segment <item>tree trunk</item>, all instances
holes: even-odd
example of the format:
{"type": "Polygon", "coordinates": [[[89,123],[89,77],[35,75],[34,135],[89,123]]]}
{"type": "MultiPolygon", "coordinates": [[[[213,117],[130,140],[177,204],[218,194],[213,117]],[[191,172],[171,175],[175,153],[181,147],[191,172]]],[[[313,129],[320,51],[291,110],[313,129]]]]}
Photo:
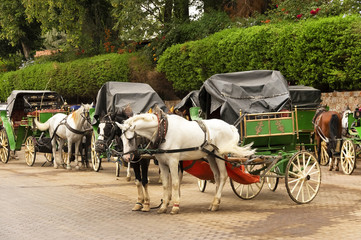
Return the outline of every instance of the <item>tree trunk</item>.
{"type": "Polygon", "coordinates": [[[223,2],[225,1],[213,0],[203,0],[204,5],[203,9],[205,13],[210,12],[212,10],[221,10],[223,6],[223,2]]]}
{"type": "Polygon", "coordinates": [[[174,15],[177,20],[181,22],[184,22],[189,20],[189,0],[174,0],[174,15]]]}
{"type": "Polygon", "coordinates": [[[164,16],[163,20],[165,24],[170,23],[172,18],[173,1],[174,0],[167,0],[165,1],[164,10],[164,16]]]}
{"type": "Polygon", "coordinates": [[[24,56],[26,60],[30,60],[30,51],[31,53],[30,47],[26,44],[24,40],[20,40],[23,51],[24,56]]]}

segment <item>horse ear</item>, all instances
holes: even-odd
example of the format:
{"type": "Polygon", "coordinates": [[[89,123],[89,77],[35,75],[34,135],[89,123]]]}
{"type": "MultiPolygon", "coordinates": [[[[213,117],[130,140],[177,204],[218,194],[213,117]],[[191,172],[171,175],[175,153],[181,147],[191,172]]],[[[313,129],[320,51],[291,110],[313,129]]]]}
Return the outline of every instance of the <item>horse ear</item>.
{"type": "Polygon", "coordinates": [[[122,130],[125,130],[126,129],[124,124],[123,124],[116,122],[115,122],[118,127],[122,130]]]}
{"type": "Polygon", "coordinates": [[[153,111],[155,114],[159,114],[160,115],[164,114],[163,110],[161,108],[160,109],[158,105],[155,105],[153,111]]]}

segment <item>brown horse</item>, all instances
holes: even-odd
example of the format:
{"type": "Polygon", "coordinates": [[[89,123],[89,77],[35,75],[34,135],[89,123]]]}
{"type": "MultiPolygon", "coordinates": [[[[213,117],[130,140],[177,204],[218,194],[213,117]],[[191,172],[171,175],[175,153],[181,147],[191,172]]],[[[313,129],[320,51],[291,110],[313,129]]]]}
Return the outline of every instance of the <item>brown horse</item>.
{"type": "MultiPolygon", "coordinates": [[[[331,171],[333,167],[333,163],[332,160],[335,154],[336,150],[337,143],[337,139],[340,139],[342,135],[342,114],[335,111],[328,111],[325,107],[321,107],[317,109],[314,117],[312,121],[314,125],[315,138],[316,140],[318,157],[319,163],[321,159],[321,139],[327,144],[327,152],[330,159],[330,163],[329,170],[331,171]]],[[[335,170],[337,171],[339,170],[338,161],[337,159],[335,165],[335,170]]]]}

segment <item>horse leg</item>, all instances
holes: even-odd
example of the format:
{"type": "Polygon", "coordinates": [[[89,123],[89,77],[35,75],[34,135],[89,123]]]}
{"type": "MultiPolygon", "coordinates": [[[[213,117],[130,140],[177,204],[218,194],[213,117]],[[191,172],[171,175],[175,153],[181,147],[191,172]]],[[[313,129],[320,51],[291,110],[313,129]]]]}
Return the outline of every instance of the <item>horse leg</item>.
{"type": "Polygon", "coordinates": [[[165,213],[167,212],[167,208],[169,204],[170,199],[169,182],[169,170],[167,166],[160,162],[159,161],[159,166],[161,173],[162,182],[163,190],[163,202],[161,205],[161,206],[157,212],[158,213],[165,213]]]}
{"type": "Polygon", "coordinates": [[[52,147],[53,159],[54,168],[57,169],[58,167],[56,159],[56,137],[54,137],[51,142],[52,143],[52,147]]]}
{"type": "Polygon", "coordinates": [[[71,170],[71,165],[70,165],[72,154],[72,142],[73,144],[72,140],[68,139],[68,154],[67,163],[66,161],[67,166],[66,169],[71,170]]]}
{"type": "Polygon", "coordinates": [[[60,159],[61,160],[60,163],[61,164],[63,168],[65,168],[64,163],[63,154],[62,154],[64,143],[65,143],[63,139],[59,139],[59,145],[60,159]]]}
{"type": "Polygon", "coordinates": [[[169,161],[169,166],[171,177],[172,187],[171,192],[172,190],[172,195],[173,205],[172,209],[170,213],[173,214],[178,214],[180,210],[179,206],[180,204],[180,186],[179,175],[179,171],[178,164],[179,166],[179,161],[169,161]]]}
{"type": "Polygon", "coordinates": [[[76,170],[79,170],[82,165],[82,164],[81,160],[80,163],[78,159],[79,157],[79,152],[81,140],[76,142],[75,143],[75,161],[76,167],[75,165],[76,170]]]}
{"type": "Polygon", "coordinates": [[[225,164],[224,162],[220,160],[216,160],[213,156],[208,156],[207,158],[215,177],[216,183],[216,193],[212,203],[209,208],[210,211],[217,211],[219,208],[219,204],[220,206],[222,192],[228,176],[225,164]]]}
{"type": "MultiPolygon", "coordinates": [[[[139,211],[142,209],[144,201],[144,196],[141,179],[140,166],[139,162],[137,163],[132,163],[132,167],[134,171],[136,180],[135,181],[135,182],[137,189],[138,194],[136,203],[132,209],[132,211],[139,211]]],[[[130,162],[129,165],[130,167],[130,162]]]]}
{"type": "Polygon", "coordinates": [[[330,157],[329,164],[329,171],[332,171],[333,169],[333,161],[332,157],[330,157]]]}
{"type": "MultiPolygon", "coordinates": [[[[130,163],[126,163],[128,164],[127,167],[127,173],[126,180],[129,182],[131,179],[131,173],[130,168],[131,170],[130,163]]],[[[123,163],[124,165],[124,162],[123,163]]]]}
{"type": "Polygon", "coordinates": [[[335,171],[339,171],[339,163],[340,159],[337,157],[335,157],[335,171]]]}
{"type": "Polygon", "coordinates": [[[150,210],[150,198],[148,190],[148,176],[149,160],[144,159],[140,161],[141,170],[142,180],[142,184],[144,192],[144,202],[143,207],[141,210],[144,212],[149,212],[150,210]]]}

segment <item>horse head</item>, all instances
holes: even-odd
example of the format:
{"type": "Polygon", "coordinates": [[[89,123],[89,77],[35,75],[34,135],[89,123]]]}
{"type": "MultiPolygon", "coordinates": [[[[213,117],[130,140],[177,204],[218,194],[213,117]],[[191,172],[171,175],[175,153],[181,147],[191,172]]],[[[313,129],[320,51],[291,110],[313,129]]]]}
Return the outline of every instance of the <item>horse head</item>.
{"type": "Polygon", "coordinates": [[[121,130],[116,123],[121,123],[126,119],[133,115],[132,109],[128,106],[124,108],[115,112],[113,112],[109,113],[102,118],[98,127],[98,131],[99,135],[97,140],[96,143],[96,151],[99,152],[105,152],[106,150],[109,146],[112,140],[115,139],[117,144],[116,145],[116,150],[118,151],[122,151],[122,145],[121,141],[119,137],[120,137],[122,133],[121,130]]]}
{"type": "Polygon", "coordinates": [[[123,144],[123,150],[125,154],[123,155],[123,159],[128,162],[133,160],[137,152],[138,146],[145,143],[146,138],[148,142],[153,140],[154,142],[158,128],[158,119],[156,115],[151,113],[146,113],[144,114],[135,115],[135,116],[128,119],[122,124],[116,122],[117,125],[122,131],[121,139],[123,144]]]}

